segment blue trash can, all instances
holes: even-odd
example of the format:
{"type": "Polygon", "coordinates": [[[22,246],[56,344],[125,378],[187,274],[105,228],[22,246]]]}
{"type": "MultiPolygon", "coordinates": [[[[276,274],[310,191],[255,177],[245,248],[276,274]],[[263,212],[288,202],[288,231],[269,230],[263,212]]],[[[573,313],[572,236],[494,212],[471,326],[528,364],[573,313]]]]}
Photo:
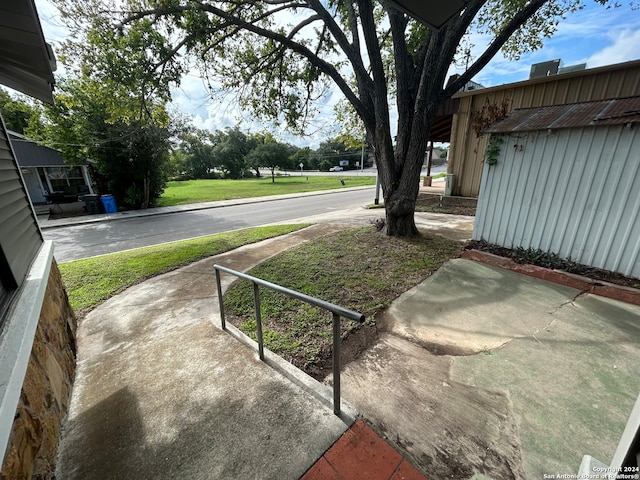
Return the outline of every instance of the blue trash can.
{"type": "Polygon", "coordinates": [[[101,201],[103,205],[106,214],[107,213],[117,213],[118,210],[116,205],[115,198],[111,195],[102,195],[101,197],[101,201]]]}

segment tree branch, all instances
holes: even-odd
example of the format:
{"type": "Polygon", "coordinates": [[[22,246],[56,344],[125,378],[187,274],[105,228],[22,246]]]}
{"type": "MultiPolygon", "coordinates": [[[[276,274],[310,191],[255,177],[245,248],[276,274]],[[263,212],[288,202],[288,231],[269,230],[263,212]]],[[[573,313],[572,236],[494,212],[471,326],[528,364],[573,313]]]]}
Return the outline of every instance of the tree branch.
{"type": "Polygon", "coordinates": [[[373,3],[369,0],[357,0],[365,43],[369,56],[369,60],[373,81],[373,90],[371,94],[375,108],[377,122],[379,118],[385,118],[388,123],[387,81],[386,80],[384,66],[376,33],[376,25],[373,12],[373,3]]]}
{"type": "MultiPolygon", "coordinates": [[[[532,0],[511,19],[493,40],[489,46],[483,53],[462,75],[443,90],[440,96],[441,102],[450,97],[459,90],[478,73],[482,70],[504,45],[512,35],[544,5],[550,0],[532,0]]],[[[478,0],[471,3],[485,3],[478,0]]]]}
{"type": "MultiPolygon", "coordinates": [[[[331,78],[360,115],[371,117],[371,112],[349,86],[347,82],[333,65],[321,58],[311,50],[288,36],[261,27],[255,23],[272,15],[279,11],[295,7],[310,8],[317,13],[309,21],[313,21],[317,18],[323,20],[354,65],[355,70],[359,65],[364,70],[360,56],[355,57],[352,49],[342,31],[318,0],[310,0],[309,5],[292,2],[273,0],[265,3],[280,6],[250,20],[241,18],[233,12],[226,11],[211,4],[199,3],[195,5],[196,9],[213,15],[224,20],[227,26],[232,25],[264,38],[273,40],[305,58],[322,72],[331,78]]],[[[141,11],[127,16],[122,23],[124,24],[150,16],[178,14],[194,8],[193,3],[189,6],[174,7],[141,11]]],[[[233,2],[236,9],[245,4],[252,4],[253,2],[248,1],[239,3],[233,2]]],[[[221,31],[223,28],[216,28],[209,31],[221,31]]]]}
{"type": "Polygon", "coordinates": [[[365,90],[373,88],[373,83],[370,78],[361,57],[359,45],[359,40],[352,45],[344,33],[340,25],[338,25],[334,18],[323,6],[319,0],[309,0],[310,7],[320,16],[340,47],[347,57],[353,68],[359,83],[362,82],[362,86],[365,90]]]}

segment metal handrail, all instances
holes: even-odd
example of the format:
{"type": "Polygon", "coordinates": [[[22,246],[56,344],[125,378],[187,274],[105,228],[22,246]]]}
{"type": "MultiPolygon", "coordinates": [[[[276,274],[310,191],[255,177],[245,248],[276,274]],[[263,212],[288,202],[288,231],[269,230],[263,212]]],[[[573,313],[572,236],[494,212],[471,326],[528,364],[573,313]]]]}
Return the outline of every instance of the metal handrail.
{"type": "Polygon", "coordinates": [[[252,282],[254,289],[254,304],[256,316],[256,326],[258,342],[259,358],[264,362],[264,347],[260,306],[259,286],[263,286],[280,293],[332,312],[333,318],[333,348],[332,357],[333,379],[333,410],[335,415],[340,415],[340,350],[341,346],[340,329],[340,317],[362,322],[365,320],[365,316],[359,313],[308,295],[278,285],[216,264],[214,267],[215,271],[222,329],[226,329],[220,273],[221,271],[252,282]]]}

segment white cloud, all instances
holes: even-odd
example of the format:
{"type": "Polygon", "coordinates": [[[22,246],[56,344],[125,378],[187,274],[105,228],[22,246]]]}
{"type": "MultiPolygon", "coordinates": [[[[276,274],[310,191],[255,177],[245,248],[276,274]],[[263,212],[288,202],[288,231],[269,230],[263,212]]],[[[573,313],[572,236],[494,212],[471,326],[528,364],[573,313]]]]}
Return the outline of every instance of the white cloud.
{"type": "Polygon", "coordinates": [[[60,42],[66,40],[70,35],[69,31],[62,22],[57,8],[48,0],[35,0],[36,7],[46,41],[50,43],[60,42]]]}
{"type": "MultiPolygon", "coordinates": [[[[486,86],[492,86],[528,79],[531,64],[554,59],[561,59],[563,67],[586,62],[589,68],[640,59],[640,26],[638,10],[633,10],[627,2],[622,2],[618,8],[606,8],[594,2],[588,2],[584,9],[569,15],[559,23],[557,32],[550,39],[546,39],[542,48],[536,51],[523,54],[519,61],[509,61],[500,53],[478,74],[474,80],[486,86]]],[[[488,38],[475,34],[470,41],[477,46],[471,51],[475,59],[486,46],[488,38]]],[[[458,68],[451,71],[460,73],[462,69],[458,68]]]]}
{"type": "Polygon", "coordinates": [[[619,63],[640,58],[640,29],[628,30],[619,31],[611,36],[612,44],[592,54],[587,60],[588,67],[595,67],[607,65],[615,63],[619,63]]]}

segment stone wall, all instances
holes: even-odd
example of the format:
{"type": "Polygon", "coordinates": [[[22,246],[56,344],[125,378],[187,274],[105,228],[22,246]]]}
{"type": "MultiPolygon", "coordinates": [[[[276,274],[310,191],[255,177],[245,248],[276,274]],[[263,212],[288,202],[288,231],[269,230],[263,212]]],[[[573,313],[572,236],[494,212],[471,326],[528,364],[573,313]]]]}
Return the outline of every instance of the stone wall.
{"type": "Polygon", "coordinates": [[[76,318],[70,306],[57,265],[54,259],[48,282],[44,300],[24,382],[1,472],[1,479],[53,479],[55,472],[55,458],[62,422],[68,409],[75,372],[75,344],[76,318]]]}

